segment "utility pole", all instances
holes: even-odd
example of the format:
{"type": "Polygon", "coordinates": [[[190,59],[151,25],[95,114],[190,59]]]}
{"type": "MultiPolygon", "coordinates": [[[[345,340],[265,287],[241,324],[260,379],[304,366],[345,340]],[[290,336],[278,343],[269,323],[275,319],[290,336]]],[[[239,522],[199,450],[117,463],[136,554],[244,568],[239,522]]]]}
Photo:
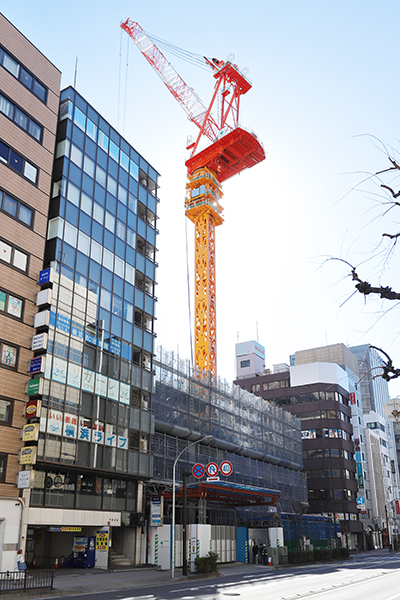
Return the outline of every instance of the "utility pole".
{"type": "Polygon", "coordinates": [[[185,469],[183,472],[183,513],[182,517],[183,531],[183,570],[182,572],[184,576],[187,576],[187,477],[188,473],[185,469]]]}

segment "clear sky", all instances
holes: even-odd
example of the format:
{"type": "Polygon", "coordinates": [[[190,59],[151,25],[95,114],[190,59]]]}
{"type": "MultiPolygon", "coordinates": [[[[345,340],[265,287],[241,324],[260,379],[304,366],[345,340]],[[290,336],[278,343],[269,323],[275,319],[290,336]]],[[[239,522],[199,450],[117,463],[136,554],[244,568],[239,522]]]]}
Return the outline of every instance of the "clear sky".
{"type": "MultiPolygon", "coordinates": [[[[242,100],[241,123],[254,130],[266,149],[267,160],[224,184],[225,223],[217,229],[217,320],[218,374],[229,381],[235,377],[235,342],[256,339],[266,347],[266,366],[289,361],[289,355],[298,350],[342,342],[351,346],[368,343],[384,348],[400,368],[399,313],[396,304],[356,295],[345,264],[324,261],[327,256],[340,257],[359,267],[359,275],[377,285],[389,285],[400,292],[400,277],[396,252],[386,264],[379,253],[382,232],[398,232],[400,208],[383,218],[379,185],[367,176],[388,166],[383,143],[398,150],[399,78],[398,74],[400,1],[340,0],[262,0],[187,3],[180,0],[141,2],[70,1],[66,3],[22,0],[3,8],[5,16],[62,71],[62,86],[73,85],[75,62],[78,55],[77,89],[160,173],[158,280],[157,344],[190,358],[186,245],[187,230],[191,293],[193,297],[193,225],[184,218],[186,136],[197,131],[126,34],[121,37],[120,21],[129,17],[153,34],[193,53],[225,59],[232,51],[240,68],[248,67],[253,88],[242,100]]],[[[167,58],[207,105],[213,90],[212,75],[168,54],[167,58]]],[[[392,395],[400,395],[400,380],[390,387],[392,395]]]]}

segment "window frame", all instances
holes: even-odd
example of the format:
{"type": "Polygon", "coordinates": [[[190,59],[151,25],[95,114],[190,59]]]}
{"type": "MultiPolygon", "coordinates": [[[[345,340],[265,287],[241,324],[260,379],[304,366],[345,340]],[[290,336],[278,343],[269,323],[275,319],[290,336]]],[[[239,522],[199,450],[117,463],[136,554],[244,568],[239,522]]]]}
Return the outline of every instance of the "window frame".
{"type": "Polygon", "coordinates": [[[38,186],[39,172],[39,168],[33,163],[29,161],[22,155],[4,141],[0,139],[1,144],[8,149],[7,160],[1,159],[1,163],[11,169],[25,179],[31,183],[36,187],[38,186]],[[36,175],[35,180],[32,179],[25,174],[25,169],[26,165],[36,170],[36,175]],[[14,167],[11,163],[12,154],[16,158],[21,160],[21,170],[14,167]]]}
{"type": "Polygon", "coordinates": [[[6,295],[5,304],[5,308],[3,311],[0,307],[0,314],[4,315],[18,321],[23,321],[25,304],[24,299],[19,296],[15,294],[10,292],[4,288],[0,288],[0,292],[5,293],[6,295]],[[7,308],[9,297],[11,297],[21,301],[22,304],[21,309],[21,316],[17,316],[12,314],[13,313],[8,312],[7,308]]]}
{"type": "Polygon", "coordinates": [[[4,396],[0,396],[0,402],[2,401],[10,403],[9,416],[8,420],[4,420],[0,419],[0,425],[9,427],[12,426],[15,400],[4,396]]]}
{"type": "Polygon", "coordinates": [[[19,357],[19,350],[20,350],[19,346],[15,346],[15,345],[6,340],[0,339],[0,368],[4,368],[8,370],[15,371],[19,370],[18,369],[19,357]],[[13,367],[12,365],[8,365],[2,362],[2,357],[3,347],[4,345],[8,346],[14,349],[15,349],[16,353],[15,358],[15,364],[13,367]]]}
{"type": "Polygon", "coordinates": [[[7,240],[3,238],[0,238],[0,242],[5,244],[11,248],[10,263],[0,257],[0,264],[4,264],[15,270],[20,273],[24,273],[24,274],[28,275],[30,262],[30,255],[23,250],[18,247],[13,245],[7,240]],[[25,270],[20,268],[14,264],[15,250],[26,256],[26,266],[25,270]]]}
{"type": "Polygon", "coordinates": [[[3,97],[7,102],[11,104],[13,108],[13,112],[12,117],[1,111],[1,114],[7,118],[11,121],[26,133],[33,139],[41,145],[43,144],[43,137],[44,127],[38,122],[34,119],[24,110],[12,100],[5,94],[1,90],[0,94],[0,98],[3,97]],[[20,111],[27,119],[26,127],[23,127],[16,119],[16,110],[20,111]],[[35,136],[30,133],[30,123],[37,126],[40,130],[40,134],[39,139],[35,136]]]}
{"type": "Polygon", "coordinates": [[[5,190],[0,187],[0,212],[15,220],[20,223],[24,226],[31,230],[35,229],[34,228],[34,223],[35,211],[17,198],[5,190]],[[3,203],[6,195],[16,202],[18,206],[17,211],[17,216],[13,215],[3,208],[3,203]],[[30,226],[23,220],[18,216],[20,215],[21,207],[30,211],[32,215],[30,226]]]}
{"type": "Polygon", "coordinates": [[[5,483],[6,481],[7,466],[8,460],[8,456],[6,453],[0,452],[0,466],[2,461],[3,463],[3,471],[2,473],[0,468],[0,483],[5,483]]]}
{"type": "Polygon", "coordinates": [[[0,65],[11,75],[16,79],[27,89],[40,101],[47,106],[49,88],[44,84],[28,69],[15,57],[3,46],[0,43],[0,65]],[[16,75],[8,69],[3,64],[1,52],[13,61],[18,64],[18,75],[16,75]],[[27,75],[31,76],[31,83],[28,87],[24,82],[22,78],[22,71],[25,71],[27,75]],[[44,99],[42,99],[40,95],[34,91],[35,89],[35,83],[44,88],[44,99]]]}

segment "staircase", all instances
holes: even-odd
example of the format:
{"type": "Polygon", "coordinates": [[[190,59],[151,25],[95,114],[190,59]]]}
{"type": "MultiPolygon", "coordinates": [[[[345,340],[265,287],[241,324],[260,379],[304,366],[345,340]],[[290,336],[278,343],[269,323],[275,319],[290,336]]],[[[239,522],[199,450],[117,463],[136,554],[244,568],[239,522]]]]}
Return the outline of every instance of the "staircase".
{"type": "Polygon", "coordinates": [[[111,549],[111,569],[114,570],[124,569],[134,566],[134,564],[132,560],[126,556],[122,554],[118,554],[116,550],[112,548],[111,549]]]}

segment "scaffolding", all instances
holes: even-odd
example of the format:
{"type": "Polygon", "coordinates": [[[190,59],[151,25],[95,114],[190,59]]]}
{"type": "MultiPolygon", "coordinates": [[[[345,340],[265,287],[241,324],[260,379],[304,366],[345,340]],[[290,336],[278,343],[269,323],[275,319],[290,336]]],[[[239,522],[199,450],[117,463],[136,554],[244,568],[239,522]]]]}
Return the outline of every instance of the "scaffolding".
{"type": "Polygon", "coordinates": [[[229,480],[237,483],[272,488],[280,491],[279,509],[288,511],[291,503],[299,506],[307,500],[307,489],[305,476],[302,472],[302,449],[300,420],[293,415],[251,393],[210,374],[195,372],[189,361],[183,360],[176,354],[159,346],[154,364],[156,372],[156,388],[153,400],[157,430],[153,437],[152,450],[154,457],[154,479],[161,481],[171,481],[173,462],[178,453],[186,447],[190,441],[211,435],[213,439],[209,445],[199,444],[193,446],[183,454],[177,466],[177,481],[181,480],[183,469],[191,470],[193,463],[221,462],[226,459],[233,463],[234,470],[229,480]]]}

